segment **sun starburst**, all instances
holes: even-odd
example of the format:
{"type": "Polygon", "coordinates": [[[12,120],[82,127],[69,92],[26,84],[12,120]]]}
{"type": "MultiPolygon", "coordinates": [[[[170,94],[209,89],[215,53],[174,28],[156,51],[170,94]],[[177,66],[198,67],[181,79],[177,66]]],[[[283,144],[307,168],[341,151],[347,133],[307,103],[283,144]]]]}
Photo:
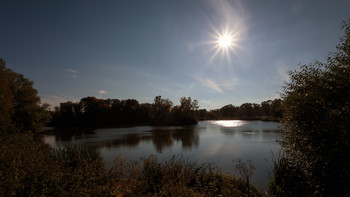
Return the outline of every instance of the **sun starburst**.
{"type": "Polygon", "coordinates": [[[238,46],[238,33],[234,33],[233,31],[228,28],[226,28],[221,31],[220,31],[214,28],[215,34],[212,35],[213,40],[210,43],[213,45],[211,49],[209,49],[214,51],[214,53],[211,58],[212,59],[213,59],[219,54],[221,54],[222,57],[225,58],[230,61],[230,57],[231,53],[235,52],[235,50],[238,46]]]}

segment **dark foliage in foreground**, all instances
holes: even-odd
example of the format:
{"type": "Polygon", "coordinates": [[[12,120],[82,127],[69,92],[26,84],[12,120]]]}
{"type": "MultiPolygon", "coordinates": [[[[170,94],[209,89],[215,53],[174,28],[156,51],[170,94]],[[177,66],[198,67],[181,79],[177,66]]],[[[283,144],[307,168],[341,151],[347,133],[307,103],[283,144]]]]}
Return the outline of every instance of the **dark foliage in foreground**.
{"type": "Polygon", "coordinates": [[[284,123],[285,128],[282,132],[283,140],[282,145],[284,152],[282,157],[277,164],[274,170],[274,180],[272,191],[280,196],[307,196],[311,195],[320,196],[350,196],[350,164],[349,160],[350,150],[350,61],[350,19],[343,27],[345,34],[337,48],[339,50],[327,59],[326,63],[317,62],[313,64],[301,66],[301,71],[290,72],[290,81],[285,85],[284,112],[284,123]],[[294,185],[295,182],[301,185],[299,186],[294,185]]]}
{"type": "MultiPolygon", "coordinates": [[[[143,159],[143,163],[131,162],[125,162],[125,160],[120,157],[115,158],[116,163],[111,173],[117,188],[119,188],[121,193],[125,194],[127,196],[212,196],[245,196],[248,194],[248,190],[244,181],[232,175],[220,173],[220,171],[208,164],[204,164],[200,165],[195,162],[191,162],[182,158],[181,156],[173,156],[173,158],[164,162],[159,162],[152,154],[150,157],[143,159]]],[[[261,196],[261,194],[255,187],[250,187],[250,196],[261,196]]]]}
{"type": "Polygon", "coordinates": [[[278,156],[273,158],[273,168],[272,170],[273,176],[270,181],[269,186],[269,194],[272,196],[285,197],[289,197],[296,196],[294,197],[305,196],[313,196],[309,185],[306,181],[306,178],[300,167],[295,165],[291,165],[288,159],[283,153],[279,153],[278,156]]]}
{"type": "MultiPolygon", "coordinates": [[[[206,164],[200,165],[195,162],[191,162],[179,157],[174,157],[168,161],[160,162],[153,156],[146,158],[141,162],[128,162],[120,157],[116,158],[114,167],[108,172],[105,168],[100,154],[94,147],[72,146],[55,150],[45,145],[39,140],[34,140],[33,136],[26,134],[0,136],[0,196],[116,196],[120,195],[129,196],[216,196],[220,195],[229,196],[246,196],[248,191],[244,181],[231,175],[222,173],[206,164]]],[[[250,196],[261,196],[260,192],[253,187],[250,187],[250,196]]]]}
{"type": "Polygon", "coordinates": [[[32,135],[27,134],[18,134],[14,135],[0,136],[0,196],[90,196],[108,195],[109,191],[107,175],[105,171],[101,156],[94,148],[75,146],[77,147],[67,147],[66,149],[54,150],[43,144],[38,138],[38,141],[34,140],[32,135]]]}

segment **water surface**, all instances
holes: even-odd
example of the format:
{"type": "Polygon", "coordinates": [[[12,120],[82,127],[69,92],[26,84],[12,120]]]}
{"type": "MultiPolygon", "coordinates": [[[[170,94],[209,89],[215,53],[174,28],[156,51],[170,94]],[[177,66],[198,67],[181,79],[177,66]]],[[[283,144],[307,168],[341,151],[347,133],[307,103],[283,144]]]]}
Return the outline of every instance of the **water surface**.
{"type": "Polygon", "coordinates": [[[241,158],[244,161],[251,160],[257,168],[252,179],[253,184],[262,189],[267,189],[269,177],[272,165],[272,153],[277,153],[280,147],[277,141],[281,139],[279,127],[281,123],[258,121],[223,120],[221,121],[200,121],[197,126],[181,127],[163,127],[141,126],[125,128],[105,128],[101,129],[81,128],[66,128],[63,130],[54,129],[43,136],[43,141],[48,144],[55,147],[74,144],[91,145],[97,146],[101,152],[108,167],[112,166],[113,160],[116,155],[121,154],[131,160],[138,160],[142,157],[146,157],[151,154],[156,155],[160,160],[169,158],[175,154],[181,154],[190,160],[195,160],[201,163],[215,163],[223,172],[230,173],[235,173],[234,162],[241,158]]]}

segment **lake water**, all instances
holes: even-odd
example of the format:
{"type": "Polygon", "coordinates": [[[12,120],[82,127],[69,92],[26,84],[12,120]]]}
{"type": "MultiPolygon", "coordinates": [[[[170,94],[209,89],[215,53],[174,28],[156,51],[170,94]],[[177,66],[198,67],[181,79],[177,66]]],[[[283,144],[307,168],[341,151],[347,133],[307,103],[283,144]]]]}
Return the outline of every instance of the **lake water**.
{"type": "Polygon", "coordinates": [[[181,127],[164,127],[142,126],[122,128],[85,129],[79,128],[67,128],[63,131],[53,129],[43,136],[43,141],[53,147],[75,144],[90,145],[94,145],[98,147],[108,167],[112,166],[113,160],[116,155],[121,154],[131,160],[138,160],[142,157],[146,157],[151,154],[155,155],[161,160],[168,159],[175,154],[181,154],[186,158],[197,161],[200,163],[215,163],[224,173],[235,173],[234,164],[239,159],[252,161],[257,168],[252,178],[253,184],[262,190],[267,188],[272,166],[272,155],[277,153],[281,149],[277,141],[281,139],[280,132],[280,123],[259,121],[223,120],[221,121],[200,121],[197,126],[181,127]]]}

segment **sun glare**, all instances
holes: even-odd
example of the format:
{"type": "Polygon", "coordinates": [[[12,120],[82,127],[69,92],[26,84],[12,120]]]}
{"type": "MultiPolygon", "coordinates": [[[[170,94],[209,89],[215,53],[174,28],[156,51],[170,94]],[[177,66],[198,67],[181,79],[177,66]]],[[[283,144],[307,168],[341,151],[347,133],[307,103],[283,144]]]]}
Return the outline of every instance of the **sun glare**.
{"type": "Polygon", "coordinates": [[[226,48],[232,46],[232,36],[227,34],[220,36],[218,40],[218,45],[223,48],[226,48]]]}
{"type": "Polygon", "coordinates": [[[235,52],[235,51],[238,47],[239,36],[239,32],[234,33],[232,29],[226,28],[221,31],[221,32],[216,29],[214,29],[215,33],[211,36],[215,39],[209,43],[213,44],[212,48],[209,50],[214,50],[214,54],[212,55],[211,60],[215,59],[216,56],[220,54],[222,58],[226,58],[229,61],[231,61],[230,54],[235,52]]]}

